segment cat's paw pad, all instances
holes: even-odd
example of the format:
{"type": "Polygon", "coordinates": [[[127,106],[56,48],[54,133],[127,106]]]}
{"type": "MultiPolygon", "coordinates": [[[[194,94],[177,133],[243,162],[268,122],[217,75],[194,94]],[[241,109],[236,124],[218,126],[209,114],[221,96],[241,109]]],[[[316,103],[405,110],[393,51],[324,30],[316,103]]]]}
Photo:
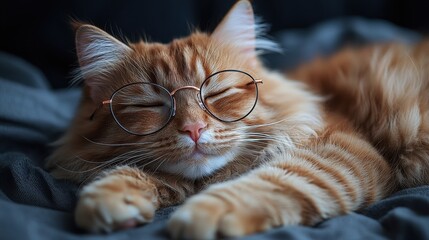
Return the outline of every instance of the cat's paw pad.
{"type": "Polygon", "coordinates": [[[252,209],[229,203],[224,200],[207,195],[202,194],[196,196],[186,203],[173,214],[168,223],[168,229],[171,236],[175,239],[214,239],[219,236],[226,237],[237,237],[247,235],[253,233],[267,230],[274,227],[268,213],[264,213],[252,212],[252,209]]]}
{"type": "Polygon", "coordinates": [[[152,199],[143,190],[114,188],[100,185],[102,186],[92,186],[85,188],[81,195],[75,211],[75,220],[78,226],[86,230],[93,232],[110,232],[116,230],[131,228],[149,222],[153,219],[156,208],[152,199]]]}

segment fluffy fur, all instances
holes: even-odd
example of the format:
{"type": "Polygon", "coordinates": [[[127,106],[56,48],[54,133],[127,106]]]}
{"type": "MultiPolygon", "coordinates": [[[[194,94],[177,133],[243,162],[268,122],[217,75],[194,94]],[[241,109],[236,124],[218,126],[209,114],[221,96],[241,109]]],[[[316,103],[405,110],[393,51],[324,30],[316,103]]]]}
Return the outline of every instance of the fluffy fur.
{"type": "MultiPolygon", "coordinates": [[[[392,44],[356,50],[346,50],[329,59],[322,59],[298,69],[288,77],[264,69],[257,56],[257,49],[273,49],[276,45],[259,37],[249,1],[239,1],[211,35],[197,32],[186,38],[175,40],[168,44],[141,42],[124,44],[94,26],[82,24],[77,27],[76,35],[77,49],[82,76],[85,80],[81,105],[69,130],[59,142],[59,147],[50,157],[47,164],[54,176],[75,181],[83,185],[76,211],[76,222],[80,227],[93,232],[118,230],[151,221],[157,208],[181,203],[194,194],[172,215],[168,228],[174,238],[211,239],[219,235],[239,236],[291,224],[312,225],[326,219],[365,207],[398,189],[429,183],[429,111],[429,100],[427,43],[412,47],[392,44]],[[163,130],[148,136],[131,135],[121,129],[114,121],[107,106],[101,107],[91,122],[89,117],[115,90],[128,83],[144,81],[157,83],[170,90],[189,85],[199,87],[204,79],[212,73],[223,69],[240,69],[263,81],[259,88],[260,93],[257,106],[249,116],[238,122],[225,123],[212,118],[200,108],[192,88],[176,92],[177,108],[175,117],[163,130]],[[198,142],[192,141],[185,127],[192,123],[202,123],[198,142]]],[[[230,108],[239,107],[244,98],[228,104],[230,108]]],[[[134,124],[152,124],[138,121],[134,124]]]]}

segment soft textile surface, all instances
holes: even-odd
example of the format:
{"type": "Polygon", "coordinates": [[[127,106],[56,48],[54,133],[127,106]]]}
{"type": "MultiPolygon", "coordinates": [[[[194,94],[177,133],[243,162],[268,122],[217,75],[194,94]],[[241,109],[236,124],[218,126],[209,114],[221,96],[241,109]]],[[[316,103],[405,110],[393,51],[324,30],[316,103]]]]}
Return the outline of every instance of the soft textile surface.
{"type": "MultiPolygon", "coordinates": [[[[169,239],[164,225],[175,207],[159,210],[153,223],[138,228],[106,235],[96,235],[84,233],[74,225],[72,212],[76,198],[77,185],[64,181],[55,180],[43,168],[43,160],[50,151],[49,143],[53,141],[67,128],[81,95],[78,89],[51,90],[38,70],[22,61],[6,54],[0,54],[0,239],[38,239],[42,240],[75,239],[147,239],[169,239]]],[[[360,212],[327,220],[314,227],[295,226],[278,228],[265,233],[248,236],[243,239],[259,239],[263,238],[282,239],[385,239],[390,238],[405,239],[429,239],[429,185],[401,191],[379,202],[360,212]]],[[[340,22],[336,21],[323,24],[307,31],[293,31],[279,34],[279,39],[285,49],[285,56],[271,56],[271,65],[291,65],[299,61],[304,61],[317,54],[329,52],[343,44],[345,40],[359,40],[359,42],[392,40],[415,41],[419,35],[402,30],[381,22],[368,22],[358,19],[351,19],[340,22]]]]}

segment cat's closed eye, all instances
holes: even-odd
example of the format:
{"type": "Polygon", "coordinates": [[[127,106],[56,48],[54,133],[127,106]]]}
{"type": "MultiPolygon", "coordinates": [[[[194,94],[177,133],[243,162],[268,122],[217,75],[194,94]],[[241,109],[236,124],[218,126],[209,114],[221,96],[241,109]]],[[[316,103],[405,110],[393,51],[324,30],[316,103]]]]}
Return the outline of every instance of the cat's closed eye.
{"type": "Polygon", "coordinates": [[[126,104],[125,108],[154,108],[164,107],[168,106],[164,103],[160,102],[143,102],[141,103],[132,103],[126,104]]]}
{"type": "Polygon", "coordinates": [[[216,97],[217,97],[222,94],[225,93],[227,93],[230,89],[231,91],[231,88],[228,88],[214,92],[211,92],[205,95],[205,99],[216,97]]]}

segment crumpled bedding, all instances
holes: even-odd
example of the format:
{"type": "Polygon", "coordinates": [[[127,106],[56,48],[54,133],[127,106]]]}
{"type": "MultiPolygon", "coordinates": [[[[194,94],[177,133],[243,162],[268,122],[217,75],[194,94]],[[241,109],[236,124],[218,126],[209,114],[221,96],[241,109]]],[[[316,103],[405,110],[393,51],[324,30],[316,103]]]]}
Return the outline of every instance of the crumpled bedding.
{"type": "MultiPolygon", "coordinates": [[[[73,210],[79,186],[73,183],[52,178],[43,168],[43,160],[52,149],[50,145],[68,126],[76,108],[80,97],[80,90],[75,88],[52,90],[43,75],[32,66],[15,57],[1,53],[0,58],[0,239],[34,239],[38,240],[97,239],[169,239],[164,225],[175,206],[159,210],[153,222],[137,228],[105,235],[89,234],[82,231],[75,226],[73,219],[73,210]]],[[[429,185],[403,190],[361,211],[327,220],[313,227],[295,226],[280,227],[267,232],[244,237],[243,239],[423,239],[429,239],[429,185]]],[[[267,57],[268,65],[280,67],[291,67],[300,62],[306,61],[315,56],[329,53],[348,43],[398,40],[408,42],[419,40],[419,35],[396,27],[384,22],[376,22],[353,18],[345,20],[328,22],[307,30],[288,31],[276,35],[285,51],[284,55],[272,55],[267,57]]]]}

